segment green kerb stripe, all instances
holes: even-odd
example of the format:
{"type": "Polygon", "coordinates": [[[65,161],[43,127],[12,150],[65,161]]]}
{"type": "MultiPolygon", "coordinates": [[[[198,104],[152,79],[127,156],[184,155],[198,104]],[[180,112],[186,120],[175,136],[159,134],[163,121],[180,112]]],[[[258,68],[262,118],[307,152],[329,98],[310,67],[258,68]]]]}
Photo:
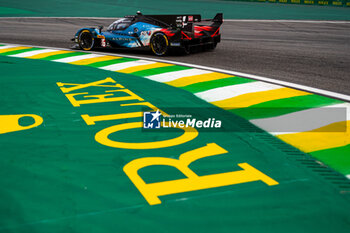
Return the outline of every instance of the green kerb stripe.
{"type": "Polygon", "coordinates": [[[228,110],[242,117],[249,120],[251,119],[255,119],[273,117],[286,114],[303,110],[335,104],[342,103],[344,102],[342,101],[322,96],[315,95],[311,94],[313,95],[300,96],[270,101],[259,104],[254,105],[247,108],[228,110]]]}
{"type": "Polygon", "coordinates": [[[324,162],[331,167],[345,175],[346,175],[350,174],[350,145],[346,145],[346,146],[328,149],[309,153],[314,157],[315,157],[321,161],[324,162]]]}
{"type": "Polygon", "coordinates": [[[130,74],[132,74],[138,76],[142,76],[140,77],[155,75],[170,72],[179,71],[188,69],[192,69],[193,68],[182,66],[178,66],[174,65],[176,66],[169,66],[156,68],[139,71],[130,74]]]}
{"type": "Polygon", "coordinates": [[[106,66],[115,64],[138,60],[139,59],[125,58],[117,58],[116,59],[105,61],[103,61],[92,63],[85,66],[88,66],[97,68],[106,66]]]}
{"type": "Polygon", "coordinates": [[[33,51],[38,50],[42,50],[42,48],[27,48],[29,49],[24,49],[12,51],[7,52],[3,53],[0,54],[2,55],[12,55],[19,54],[25,52],[33,51]]]}
{"type": "Polygon", "coordinates": [[[247,83],[251,82],[255,82],[255,80],[248,79],[239,77],[233,77],[231,78],[227,78],[216,80],[198,83],[197,83],[183,87],[180,87],[183,89],[191,92],[194,93],[205,91],[207,90],[216,88],[221,87],[233,85],[247,83]]]}
{"type": "Polygon", "coordinates": [[[64,58],[76,56],[81,55],[85,55],[88,53],[80,52],[72,52],[68,53],[60,54],[50,56],[43,58],[39,59],[42,60],[48,60],[50,61],[64,58]]]}

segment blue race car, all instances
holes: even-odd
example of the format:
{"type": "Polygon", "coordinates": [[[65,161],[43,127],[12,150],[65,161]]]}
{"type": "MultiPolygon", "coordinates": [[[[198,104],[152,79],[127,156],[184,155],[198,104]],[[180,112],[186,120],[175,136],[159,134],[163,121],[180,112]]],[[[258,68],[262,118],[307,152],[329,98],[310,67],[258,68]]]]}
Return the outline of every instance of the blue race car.
{"type": "Polygon", "coordinates": [[[221,36],[220,31],[220,27],[223,21],[223,14],[219,13],[212,19],[201,19],[201,15],[144,15],[139,12],[136,15],[126,16],[114,22],[108,27],[106,31],[102,31],[102,26],[95,28],[83,28],[79,29],[72,40],[82,49],[87,51],[96,48],[112,47],[115,48],[141,48],[150,49],[156,55],[161,56],[167,53],[170,47],[181,48],[185,53],[189,53],[191,48],[198,46],[214,49],[220,41],[221,36]]]}

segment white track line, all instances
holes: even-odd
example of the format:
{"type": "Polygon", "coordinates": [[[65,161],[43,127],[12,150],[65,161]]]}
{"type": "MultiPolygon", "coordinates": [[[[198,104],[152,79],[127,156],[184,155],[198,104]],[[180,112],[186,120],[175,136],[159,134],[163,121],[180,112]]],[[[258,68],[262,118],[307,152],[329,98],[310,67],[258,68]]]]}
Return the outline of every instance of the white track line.
{"type": "Polygon", "coordinates": [[[213,102],[227,99],[231,98],[245,94],[272,90],[282,88],[282,86],[277,85],[258,81],[257,82],[253,82],[249,83],[239,84],[228,86],[216,88],[201,92],[195,93],[196,96],[208,102],[213,102]]]}
{"type": "Polygon", "coordinates": [[[93,58],[101,57],[104,55],[91,54],[88,54],[84,55],[80,55],[64,58],[59,59],[55,60],[52,60],[56,62],[67,63],[73,62],[86,59],[93,58]]]}
{"type": "MultiPolygon", "coordinates": [[[[122,54],[114,54],[102,52],[90,52],[90,53],[103,55],[116,56],[138,59],[142,59],[150,61],[160,62],[184,66],[200,69],[208,70],[210,71],[224,73],[236,76],[244,77],[256,80],[263,81],[284,86],[313,93],[331,97],[342,100],[350,102],[350,96],[345,94],[338,93],[321,89],[311,87],[299,84],[291,83],[292,82],[282,81],[278,80],[261,76],[249,74],[241,72],[231,71],[229,70],[210,67],[198,65],[187,63],[173,61],[169,60],[165,60],[153,58],[147,58],[138,56],[134,56],[122,54]]],[[[2,44],[12,45],[17,46],[24,46],[42,48],[54,49],[58,49],[68,51],[77,51],[71,49],[51,47],[32,45],[9,44],[5,42],[4,43],[0,42],[2,44]]]]}
{"type": "Polygon", "coordinates": [[[3,49],[7,49],[11,48],[18,47],[18,45],[6,45],[4,46],[0,46],[0,51],[3,49]]]}
{"type": "Polygon", "coordinates": [[[99,67],[99,69],[102,69],[111,71],[115,71],[122,70],[127,68],[136,67],[134,66],[148,65],[156,63],[156,62],[151,61],[139,60],[138,61],[134,61],[119,63],[106,66],[102,67],[99,67]]]}
{"type": "Polygon", "coordinates": [[[38,50],[26,52],[21,53],[12,55],[9,56],[16,57],[21,57],[23,58],[32,56],[44,53],[53,52],[59,51],[60,50],[52,49],[41,49],[43,50],[38,50]]]}
{"type": "Polygon", "coordinates": [[[197,69],[190,69],[186,70],[176,71],[164,73],[156,75],[146,76],[145,78],[155,81],[160,82],[168,82],[182,78],[192,76],[206,74],[211,73],[213,72],[205,70],[197,69]]]}
{"type": "Polygon", "coordinates": [[[270,133],[274,135],[288,134],[293,133],[304,132],[316,129],[338,122],[342,122],[350,119],[350,116],[346,113],[350,111],[350,104],[345,103],[343,104],[337,104],[318,108],[314,108],[296,112],[287,114],[280,116],[262,119],[250,120],[250,122],[270,133]]]}

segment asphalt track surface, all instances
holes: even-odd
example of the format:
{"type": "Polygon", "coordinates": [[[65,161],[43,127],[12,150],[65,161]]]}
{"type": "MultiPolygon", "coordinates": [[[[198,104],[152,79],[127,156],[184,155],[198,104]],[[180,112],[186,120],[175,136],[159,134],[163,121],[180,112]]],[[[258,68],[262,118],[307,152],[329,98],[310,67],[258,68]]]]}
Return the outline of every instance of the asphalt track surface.
{"type": "MultiPolygon", "coordinates": [[[[225,21],[222,27],[222,41],[218,46],[215,51],[195,52],[189,55],[182,55],[173,51],[163,59],[236,71],[263,76],[345,94],[350,94],[350,23],[313,22],[273,21],[241,21],[225,21]]],[[[73,45],[70,40],[78,29],[85,26],[101,25],[108,26],[115,19],[41,18],[1,18],[0,23],[0,42],[65,48],[69,48],[73,45]]],[[[149,51],[120,50],[109,50],[109,52],[130,55],[155,58],[149,51]]]]}

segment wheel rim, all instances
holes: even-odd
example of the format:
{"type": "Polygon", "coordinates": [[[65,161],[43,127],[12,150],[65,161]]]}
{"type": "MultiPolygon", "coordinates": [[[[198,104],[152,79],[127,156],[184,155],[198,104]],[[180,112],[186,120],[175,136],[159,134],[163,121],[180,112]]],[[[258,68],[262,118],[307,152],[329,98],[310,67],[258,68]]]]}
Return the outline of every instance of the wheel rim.
{"type": "Polygon", "coordinates": [[[167,50],[167,45],[168,47],[167,41],[164,35],[160,34],[158,34],[154,36],[151,43],[153,52],[157,55],[164,55],[167,50]]]}
{"type": "Polygon", "coordinates": [[[82,49],[86,50],[90,50],[93,46],[94,40],[90,33],[91,32],[82,32],[80,35],[79,40],[79,44],[82,49]]]}

